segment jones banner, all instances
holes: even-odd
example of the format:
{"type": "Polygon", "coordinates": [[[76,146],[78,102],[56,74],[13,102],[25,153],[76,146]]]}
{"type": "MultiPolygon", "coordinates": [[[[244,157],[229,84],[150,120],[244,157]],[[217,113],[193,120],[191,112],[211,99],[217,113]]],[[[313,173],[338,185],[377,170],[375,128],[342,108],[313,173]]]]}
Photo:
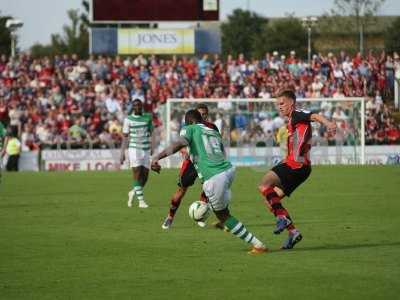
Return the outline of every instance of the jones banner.
{"type": "Polygon", "coordinates": [[[194,30],[190,29],[118,29],[118,54],[190,54],[194,54],[195,50],[195,37],[194,30]]]}

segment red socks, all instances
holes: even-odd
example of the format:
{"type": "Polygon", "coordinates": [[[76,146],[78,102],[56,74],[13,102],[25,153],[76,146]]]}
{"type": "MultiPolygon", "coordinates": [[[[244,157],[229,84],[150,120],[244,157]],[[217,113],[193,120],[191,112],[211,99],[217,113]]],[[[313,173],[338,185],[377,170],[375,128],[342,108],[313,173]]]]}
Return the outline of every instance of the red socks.
{"type": "Polygon", "coordinates": [[[204,192],[205,191],[203,191],[200,196],[200,199],[199,199],[201,202],[208,203],[208,199],[204,192]]]}
{"type": "MultiPolygon", "coordinates": [[[[181,203],[184,193],[183,194],[180,192],[176,192],[172,198],[170,202],[169,217],[173,219],[181,203]]],[[[199,199],[201,202],[208,203],[208,199],[205,194],[206,193],[202,192],[199,199]]]]}
{"type": "MultiPolygon", "coordinates": [[[[290,220],[291,220],[291,218],[287,210],[282,206],[281,201],[282,198],[278,196],[273,187],[260,187],[260,189],[259,189],[261,193],[265,198],[265,203],[270,211],[277,217],[280,218],[284,217],[290,220]]],[[[295,227],[292,222],[287,228],[290,232],[291,231],[295,229],[295,227]]]]}
{"type": "Polygon", "coordinates": [[[176,192],[178,193],[175,193],[171,200],[170,204],[169,215],[170,218],[174,218],[175,214],[179,207],[182,199],[183,198],[181,193],[180,192],[176,192]]]}

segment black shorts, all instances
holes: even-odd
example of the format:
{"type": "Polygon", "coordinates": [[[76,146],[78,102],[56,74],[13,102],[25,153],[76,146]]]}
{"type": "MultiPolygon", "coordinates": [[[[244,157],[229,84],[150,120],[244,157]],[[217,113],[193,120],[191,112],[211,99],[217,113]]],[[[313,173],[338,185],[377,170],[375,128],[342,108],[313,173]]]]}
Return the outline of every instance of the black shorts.
{"type": "Polygon", "coordinates": [[[9,171],[18,171],[18,167],[19,163],[20,155],[10,155],[8,158],[8,160],[6,166],[6,170],[9,171]]]}
{"type": "Polygon", "coordinates": [[[193,163],[189,160],[184,160],[182,164],[182,165],[179,176],[178,185],[179,186],[183,188],[187,188],[193,185],[195,182],[198,175],[193,163]]]}
{"type": "Polygon", "coordinates": [[[301,184],[308,178],[311,172],[311,166],[304,166],[300,168],[296,169],[292,169],[290,166],[285,163],[280,163],[271,169],[279,177],[281,182],[281,186],[286,196],[290,196],[291,193],[301,184]]]}

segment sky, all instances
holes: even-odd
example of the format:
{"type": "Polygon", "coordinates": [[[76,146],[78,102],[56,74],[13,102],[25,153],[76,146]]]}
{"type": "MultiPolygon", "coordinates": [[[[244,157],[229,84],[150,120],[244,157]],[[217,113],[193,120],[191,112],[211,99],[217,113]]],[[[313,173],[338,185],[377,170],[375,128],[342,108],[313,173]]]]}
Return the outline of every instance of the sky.
{"type": "MultiPolygon", "coordinates": [[[[69,9],[81,9],[81,0],[0,0],[0,11],[1,15],[10,15],[24,22],[24,26],[19,31],[19,46],[24,51],[37,42],[45,44],[50,42],[50,37],[52,33],[60,33],[64,24],[68,24],[68,18],[66,12],[69,9]]],[[[231,0],[220,0],[221,9],[220,16],[222,21],[236,8],[249,9],[258,13],[266,17],[280,17],[284,16],[288,13],[293,13],[299,17],[311,15],[321,15],[329,11],[333,6],[334,0],[231,0]]],[[[400,0],[387,0],[379,12],[380,15],[400,15],[400,0]]]]}

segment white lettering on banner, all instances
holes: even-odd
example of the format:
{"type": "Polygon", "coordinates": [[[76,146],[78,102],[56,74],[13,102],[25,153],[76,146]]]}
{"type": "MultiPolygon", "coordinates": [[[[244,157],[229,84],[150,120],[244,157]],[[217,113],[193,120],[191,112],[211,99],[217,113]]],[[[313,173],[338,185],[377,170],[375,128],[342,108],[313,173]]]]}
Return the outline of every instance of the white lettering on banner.
{"type": "Polygon", "coordinates": [[[85,149],[86,150],[46,150],[42,151],[42,159],[46,161],[47,160],[77,160],[88,159],[86,160],[93,159],[118,159],[120,154],[120,149],[93,149],[89,150],[85,149]]]}

